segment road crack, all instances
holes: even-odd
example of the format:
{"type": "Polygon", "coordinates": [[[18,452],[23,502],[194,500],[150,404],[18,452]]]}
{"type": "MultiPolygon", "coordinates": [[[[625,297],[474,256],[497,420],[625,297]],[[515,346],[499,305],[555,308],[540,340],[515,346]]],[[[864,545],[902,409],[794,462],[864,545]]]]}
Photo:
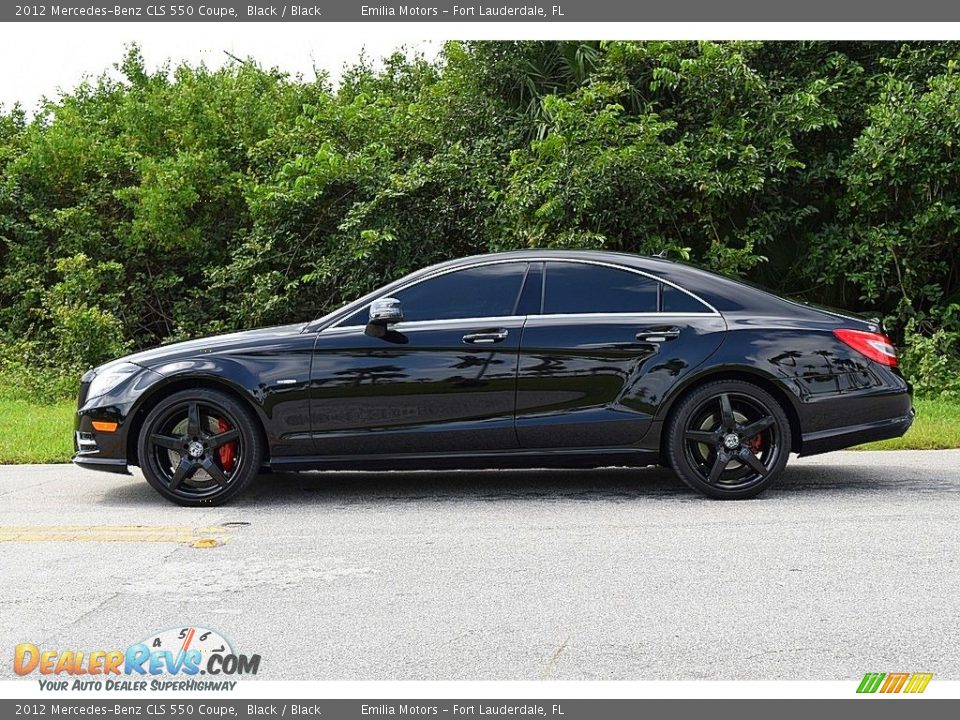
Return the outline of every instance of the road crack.
{"type": "Polygon", "coordinates": [[[550,679],[561,656],[567,647],[570,640],[570,635],[568,635],[559,646],[545,665],[540,677],[541,680],[545,680],[550,679]]]}

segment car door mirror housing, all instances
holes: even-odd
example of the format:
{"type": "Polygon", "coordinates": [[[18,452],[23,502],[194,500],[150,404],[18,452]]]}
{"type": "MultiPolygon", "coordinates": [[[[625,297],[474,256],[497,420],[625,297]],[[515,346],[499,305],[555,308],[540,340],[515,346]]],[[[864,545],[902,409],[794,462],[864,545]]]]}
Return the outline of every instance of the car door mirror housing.
{"type": "Polygon", "coordinates": [[[368,324],[381,327],[386,327],[392,324],[401,322],[403,319],[403,313],[400,302],[397,298],[387,297],[373,301],[370,306],[368,324]]]}

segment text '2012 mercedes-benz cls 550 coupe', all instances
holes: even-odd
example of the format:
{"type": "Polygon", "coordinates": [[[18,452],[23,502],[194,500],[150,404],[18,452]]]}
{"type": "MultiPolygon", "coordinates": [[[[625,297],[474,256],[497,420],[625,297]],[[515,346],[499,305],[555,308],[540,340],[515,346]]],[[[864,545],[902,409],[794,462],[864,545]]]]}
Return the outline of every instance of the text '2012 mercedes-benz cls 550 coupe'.
{"type": "Polygon", "coordinates": [[[731,279],[669,260],[608,252],[539,250],[512,252],[458,259],[417,271],[312,322],[216,336],[140,352],[91,370],[82,379],[75,431],[76,465],[121,473],[134,464],[161,495],[181,505],[218,504],[237,496],[263,470],[579,467],[667,465],[692,489],[714,498],[751,498],[777,481],[791,453],[810,455],[905,434],[913,419],[911,389],[898,370],[895,350],[876,322],[796,303],[731,279]]]}

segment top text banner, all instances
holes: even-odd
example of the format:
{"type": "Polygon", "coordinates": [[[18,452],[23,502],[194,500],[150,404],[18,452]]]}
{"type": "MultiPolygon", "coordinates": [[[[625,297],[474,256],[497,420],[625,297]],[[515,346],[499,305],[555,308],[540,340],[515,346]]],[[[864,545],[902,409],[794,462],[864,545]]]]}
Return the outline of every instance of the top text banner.
{"type": "Polygon", "coordinates": [[[479,4],[464,0],[458,2],[386,3],[364,3],[357,0],[325,0],[297,3],[271,1],[251,3],[222,0],[201,3],[167,4],[137,0],[69,0],[65,2],[12,3],[0,4],[0,21],[59,22],[95,21],[192,22],[202,21],[217,22],[260,21],[289,22],[680,22],[814,21],[829,22],[943,22],[960,21],[960,3],[940,0],[915,0],[909,3],[890,0],[809,0],[799,3],[786,0],[682,0],[678,2],[614,0],[552,0],[546,3],[493,0],[479,4]]]}

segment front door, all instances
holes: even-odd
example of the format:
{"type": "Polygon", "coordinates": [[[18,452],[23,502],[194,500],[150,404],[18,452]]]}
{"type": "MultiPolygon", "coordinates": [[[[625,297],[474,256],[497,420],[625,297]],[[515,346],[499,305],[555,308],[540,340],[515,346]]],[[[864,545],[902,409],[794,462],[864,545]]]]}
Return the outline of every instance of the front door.
{"type": "Polygon", "coordinates": [[[516,313],[527,268],[527,262],[499,262],[458,270],[425,279],[390,294],[399,300],[405,318],[379,337],[368,333],[360,321],[364,312],[320,333],[315,347],[311,387],[311,413],[315,450],[322,455],[427,454],[515,449],[514,409],[518,355],[524,317],[516,313]]]}

